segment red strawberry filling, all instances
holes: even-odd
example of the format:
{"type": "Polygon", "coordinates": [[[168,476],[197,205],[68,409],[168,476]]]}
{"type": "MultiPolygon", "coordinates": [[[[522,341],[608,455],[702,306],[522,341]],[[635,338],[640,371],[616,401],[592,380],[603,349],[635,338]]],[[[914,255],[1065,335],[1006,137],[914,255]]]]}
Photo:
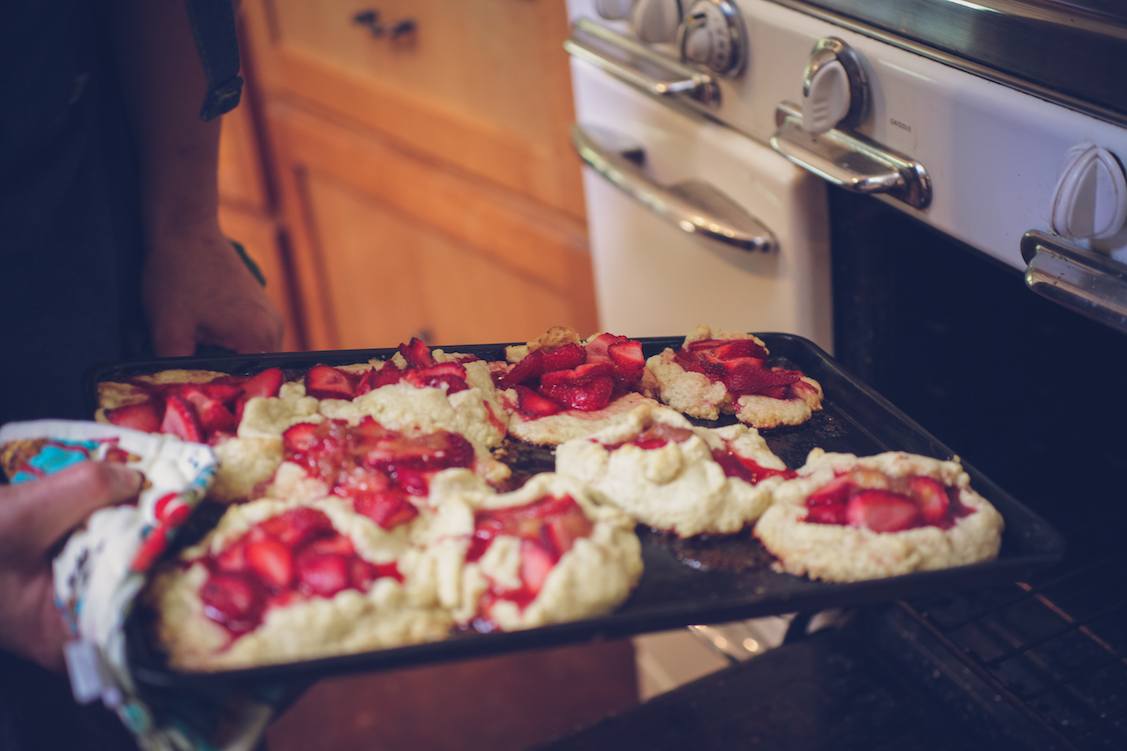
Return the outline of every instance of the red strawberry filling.
{"type": "Polygon", "coordinates": [[[292,602],[296,598],[331,597],[348,588],[365,592],[377,578],[390,576],[398,581],[403,580],[395,564],[372,564],[356,554],[350,539],[338,533],[327,516],[318,510],[303,507],[293,509],[259,523],[220,552],[200,559],[210,572],[200,591],[206,617],[223,626],[234,639],[253,630],[260,625],[268,608],[292,602]]]}
{"type": "Polygon", "coordinates": [[[407,343],[399,345],[398,351],[407,362],[407,368],[401,368],[393,361],[388,361],[380,368],[367,371],[359,380],[353,394],[358,396],[383,386],[404,382],[419,388],[428,387],[445,388],[448,395],[469,389],[466,370],[463,363],[477,358],[465,357],[459,362],[436,363],[428,347],[419,338],[413,338],[407,343]]]}
{"type": "Polygon", "coordinates": [[[845,525],[881,532],[896,532],[923,526],[932,526],[948,530],[960,519],[975,511],[959,502],[958,489],[926,476],[913,476],[906,478],[891,478],[876,470],[856,469],[838,475],[831,481],[809,495],[806,501],[807,512],[804,521],[811,523],[845,525]]]}
{"type": "Polygon", "coordinates": [[[795,398],[803,385],[801,372],[766,366],[768,351],[752,339],[708,339],[691,342],[674,354],[676,361],[684,370],[701,373],[714,382],[722,382],[733,396],[758,395],[781,399],[795,398]]]}
{"type": "Polygon", "coordinates": [[[722,468],[726,476],[740,479],[751,484],[756,484],[769,477],[778,476],[788,479],[795,477],[795,472],[789,469],[781,469],[764,467],[752,459],[740,455],[728,450],[713,450],[712,454],[713,458],[722,468]]]}
{"type": "Polygon", "coordinates": [[[429,491],[428,477],[440,470],[455,467],[472,467],[475,459],[473,446],[462,435],[443,431],[411,437],[386,428],[370,417],[365,417],[357,426],[350,426],[344,420],[330,420],[319,423],[298,423],[283,432],[283,459],[301,465],[307,474],[324,482],[332,494],[350,499],[356,511],[368,517],[386,530],[412,520],[419,512],[411,499],[426,496],[429,491]]]}
{"type": "Polygon", "coordinates": [[[664,423],[656,422],[633,438],[617,443],[603,445],[610,452],[628,444],[647,450],[657,449],[666,446],[669,442],[682,443],[694,435],[691,429],[668,425],[664,423]]]}
{"type": "Polygon", "coordinates": [[[518,395],[517,411],[526,419],[536,419],[566,410],[593,411],[605,408],[618,393],[636,390],[645,365],[640,343],[615,334],[601,334],[585,346],[574,343],[534,350],[494,380],[500,388],[516,388],[518,395]]]}
{"type": "Polygon", "coordinates": [[[271,368],[252,376],[227,376],[205,383],[157,384],[134,382],[148,393],[147,401],[105,411],[107,420],[115,425],[150,432],[161,432],[175,435],[185,440],[212,443],[234,434],[246,401],[256,396],[271,397],[276,396],[284,380],[283,372],[277,368],[271,368]]]}
{"type": "Polygon", "coordinates": [[[577,540],[589,536],[593,528],[590,521],[572,497],[566,495],[558,497],[547,496],[522,506],[476,512],[474,532],[466,556],[467,563],[480,560],[498,536],[512,536],[521,539],[520,587],[514,588],[503,588],[493,583],[481,600],[479,626],[487,630],[493,628],[488,616],[492,605],[499,600],[513,601],[522,609],[532,602],[542,589],[546,579],[559,560],[572,548],[577,540]]]}

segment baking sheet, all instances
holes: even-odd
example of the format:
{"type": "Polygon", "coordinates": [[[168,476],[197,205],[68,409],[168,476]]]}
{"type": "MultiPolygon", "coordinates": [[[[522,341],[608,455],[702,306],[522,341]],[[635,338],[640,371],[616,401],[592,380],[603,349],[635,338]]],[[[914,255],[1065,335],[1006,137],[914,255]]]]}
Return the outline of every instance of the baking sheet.
{"type": "MultiPolygon", "coordinates": [[[[681,540],[640,527],[645,569],[639,586],[621,607],[603,616],[522,631],[484,634],[461,631],[440,642],[220,672],[192,672],[172,670],[152,641],[146,612],[133,613],[127,625],[129,656],[136,680],[144,684],[206,689],[241,682],[306,680],[341,674],[476,657],[510,651],[777,614],[857,605],[923,594],[982,587],[1016,580],[1059,560],[1065,550],[1062,537],[1044,521],[972,467],[964,464],[975,488],[995,505],[1007,522],[1000,554],[996,560],[962,567],[847,584],[821,583],[771,570],[771,556],[746,532],[732,537],[681,540]]],[[[955,453],[843,369],[825,352],[804,338],[786,334],[761,334],[772,354],[772,363],[796,367],[820,382],[825,390],[824,409],[803,426],[762,431],[771,449],[793,468],[801,466],[812,447],[865,455],[887,450],[901,450],[947,459],[955,453]]],[[[159,360],[102,367],[91,374],[91,394],[95,383],[176,367],[248,373],[272,366],[299,372],[317,363],[344,364],[392,355],[394,348],[159,360]]],[[[551,451],[515,445],[508,451],[516,473],[551,470],[551,451]]],[[[485,359],[503,359],[504,344],[441,347],[447,351],[471,352],[485,359]]],[[[680,345],[682,337],[641,338],[646,356],[680,345]]],[[[199,538],[213,521],[205,514],[194,520],[199,538]]],[[[694,423],[713,426],[732,423],[731,418],[694,423]]],[[[187,544],[193,537],[185,528],[180,544],[187,544]]]]}

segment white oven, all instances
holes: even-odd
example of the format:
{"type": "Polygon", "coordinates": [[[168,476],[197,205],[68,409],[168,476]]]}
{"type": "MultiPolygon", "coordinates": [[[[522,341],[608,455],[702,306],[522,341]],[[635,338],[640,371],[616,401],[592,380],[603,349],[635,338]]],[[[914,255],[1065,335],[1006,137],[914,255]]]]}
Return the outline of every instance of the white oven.
{"type": "MultiPolygon", "coordinates": [[[[888,295],[888,286],[945,284],[937,301],[977,295],[975,316],[990,316],[994,287],[980,283],[993,269],[963,282],[962,248],[971,248],[970,270],[985,257],[1006,269],[997,285],[1021,284],[1070,310],[1127,331],[1127,185],[1121,160],[1127,157],[1127,15],[1103,2],[1021,0],[569,0],[576,149],[583,162],[591,250],[602,326],[633,335],[675,334],[699,323],[801,334],[836,352],[849,366],[877,381],[909,334],[888,335],[913,295],[888,295]],[[862,251],[896,237],[877,266],[862,251]]],[[[784,623],[772,620],[637,639],[639,671],[646,696],[778,643],[784,623]]],[[[975,328],[952,313],[927,322],[928,332],[975,328]]],[[[954,376],[933,388],[932,400],[956,387],[954,376]]],[[[968,344],[988,354],[990,341],[968,344]]]]}

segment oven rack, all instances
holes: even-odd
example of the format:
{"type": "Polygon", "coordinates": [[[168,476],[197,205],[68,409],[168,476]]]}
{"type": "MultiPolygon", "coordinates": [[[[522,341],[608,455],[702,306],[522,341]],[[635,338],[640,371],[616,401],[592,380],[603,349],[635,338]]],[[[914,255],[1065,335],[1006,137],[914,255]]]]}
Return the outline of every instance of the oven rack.
{"type": "Polygon", "coordinates": [[[962,660],[963,665],[1046,729],[1063,747],[1081,750],[1127,748],[1127,549],[1092,528],[1072,539],[1104,539],[1102,543],[1074,550],[1062,565],[1015,585],[968,594],[900,604],[906,613],[962,660]]]}

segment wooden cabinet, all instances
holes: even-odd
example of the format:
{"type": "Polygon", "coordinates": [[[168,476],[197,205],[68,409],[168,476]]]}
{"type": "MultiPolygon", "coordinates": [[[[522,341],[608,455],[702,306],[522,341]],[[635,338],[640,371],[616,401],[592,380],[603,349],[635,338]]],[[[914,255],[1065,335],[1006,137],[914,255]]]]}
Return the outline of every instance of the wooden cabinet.
{"type": "Polygon", "coordinates": [[[244,104],[225,122],[221,156],[224,214],[249,237],[255,220],[273,220],[273,243],[264,228],[255,243],[276,247],[277,276],[290,286],[273,290],[285,295],[293,332],[288,344],[319,348],[388,346],[416,334],[435,344],[526,339],[552,325],[565,324],[589,333],[596,325],[578,162],[567,136],[573,118],[566,56],[561,47],[567,28],[564,4],[521,0],[476,0],[470,4],[428,0],[389,0],[370,8],[354,1],[250,0],[242,4],[244,73],[248,82],[244,104]],[[386,29],[410,18],[414,32],[393,40],[386,29]]]}
{"type": "Polygon", "coordinates": [[[589,259],[584,247],[584,227],[577,221],[482,181],[399,148],[381,137],[330,122],[280,103],[267,109],[267,123],[275,139],[278,177],[284,203],[296,209],[291,216],[300,290],[306,306],[309,342],[314,347],[364,347],[392,345],[413,333],[438,343],[528,339],[552,324],[569,324],[586,331],[593,328],[589,259]]]}

